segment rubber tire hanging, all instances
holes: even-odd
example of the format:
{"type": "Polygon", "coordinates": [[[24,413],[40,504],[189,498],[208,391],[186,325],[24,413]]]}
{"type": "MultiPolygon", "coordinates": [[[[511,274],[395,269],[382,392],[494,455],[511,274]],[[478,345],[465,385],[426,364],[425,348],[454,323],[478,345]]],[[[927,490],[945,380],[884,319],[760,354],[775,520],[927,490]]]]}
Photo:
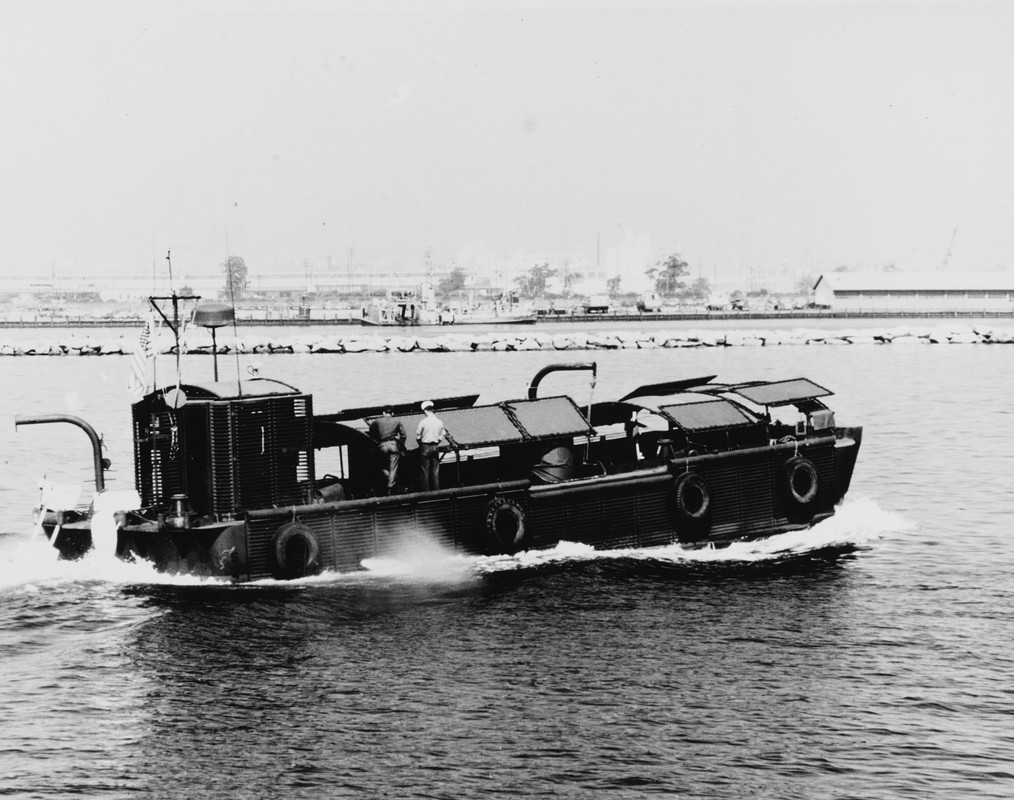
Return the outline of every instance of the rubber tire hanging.
{"type": "Polygon", "coordinates": [[[496,497],[487,504],[485,517],[488,551],[492,554],[512,554],[522,550],[527,530],[527,521],[524,509],[515,501],[502,497],[496,497]]]}
{"type": "Polygon", "coordinates": [[[674,484],[672,498],[677,533],[680,541],[694,542],[706,537],[711,527],[712,509],[713,505],[710,487],[700,474],[693,472],[686,472],[678,476],[674,484]]]}
{"type": "Polygon", "coordinates": [[[793,519],[806,519],[813,515],[819,492],[819,474],[813,462],[802,456],[795,456],[784,464],[781,471],[781,492],[788,516],[793,519]]]}
{"type": "Polygon", "coordinates": [[[304,524],[297,522],[291,522],[281,525],[272,537],[270,553],[273,574],[276,578],[290,580],[318,573],[320,569],[319,558],[320,550],[318,541],[310,529],[304,524]]]}

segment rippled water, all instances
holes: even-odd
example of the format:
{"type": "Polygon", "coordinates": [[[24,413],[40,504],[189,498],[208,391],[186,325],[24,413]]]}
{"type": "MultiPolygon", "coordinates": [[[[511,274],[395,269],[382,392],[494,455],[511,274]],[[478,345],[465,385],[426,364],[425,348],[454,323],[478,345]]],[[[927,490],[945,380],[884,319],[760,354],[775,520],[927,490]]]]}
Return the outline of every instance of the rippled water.
{"type": "MultiPolygon", "coordinates": [[[[0,794],[29,797],[466,797],[479,796],[778,798],[1010,797],[1014,785],[1010,632],[1014,413],[1004,395],[1014,348],[1005,345],[871,346],[576,352],[568,360],[599,360],[598,399],[617,396],[640,383],[717,372],[724,380],[807,376],[830,387],[839,422],[864,424],[865,438],[850,496],[838,514],[806,539],[794,535],[722,551],[591,552],[579,547],[493,559],[452,557],[422,543],[401,557],[370,562],[363,573],[236,587],[160,577],[140,566],[103,561],[55,562],[45,542],[30,537],[36,478],[87,481],[91,460],[85,436],[67,425],[13,429],[13,413],[78,412],[104,432],[115,467],[113,486],[131,485],[126,357],[3,359],[0,488],[0,794]]],[[[397,400],[481,390],[488,399],[522,395],[537,368],[568,355],[533,353],[258,356],[262,372],[310,389],[322,411],[383,397],[397,400]]],[[[545,390],[588,398],[579,373],[549,378],[545,390]]],[[[192,365],[210,372],[210,359],[192,365]]]]}

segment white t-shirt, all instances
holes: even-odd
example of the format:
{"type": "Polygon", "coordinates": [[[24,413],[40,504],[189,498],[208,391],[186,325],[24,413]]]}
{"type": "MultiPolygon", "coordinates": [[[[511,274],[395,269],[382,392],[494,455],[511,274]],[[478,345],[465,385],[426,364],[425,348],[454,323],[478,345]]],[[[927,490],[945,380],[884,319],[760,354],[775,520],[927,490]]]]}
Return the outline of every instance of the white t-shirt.
{"type": "Polygon", "coordinates": [[[416,432],[416,437],[417,441],[427,444],[437,444],[445,433],[445,428],[441,420],[434,415],[426,415],[418,424],[416,432]]]}

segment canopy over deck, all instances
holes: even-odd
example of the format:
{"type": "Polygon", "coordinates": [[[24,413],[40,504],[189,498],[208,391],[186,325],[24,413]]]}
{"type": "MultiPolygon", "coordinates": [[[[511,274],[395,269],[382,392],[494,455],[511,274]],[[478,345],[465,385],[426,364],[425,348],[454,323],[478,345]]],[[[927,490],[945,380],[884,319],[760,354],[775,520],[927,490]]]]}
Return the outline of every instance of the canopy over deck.
{"type": "MultiPolygon", "coordinates": [[[[458,450],[591,435],[594,431],[578,406],[568,397],[561,396],[530,400],[517,400],[488,405],[442,410],[439,415],[445,426],[449,440],[458,450]]],[[[411,450],[417,446],[414,437],[415,429],[422,418],[422,414],[396,415],[402,423],[408,436],[406,447],[411,450]]]]}
{"type": "MultiPolygon", "coordinates": [[[[394,416],[405,417],[410,416],[419,409],[420,401],[380,404],[344,409],[337,412],[322,414],[318,413],[314,416],[318,421],[329,422],[337,422],[367,420],[380,416],[385,408],[390,407],[394,416]]],[[[478,394],[432,398],[435,410],[470,407],[474,405],[479,396],[478,394]]]]}
{"type": "Polygon", "coordinates": [[[685,392],[695,387],[708,385],[717,375],[708,375],[699,377],[642,385],[619,399],[619,403],[637,398],[650,397],[663,397],[685,392]]]}
{"type": "Polygon", "coordinates": [[[680,429],[689,432],[736,428],[756,424],[758,420],[748,415],[740,406],[724,398],[699,395],[685,403],[663,405],[659,406],[659,413],[680,429]]]}
{"type": "Polygon", "coordinates": [[[301,394],[299,390],[288,384],[274,379],[257,377],[247,379],[238,384],[233,381],[211,381],[182,384],[178,387],[174,384],[169,384],[155,390],[144,397],[140,402],[161,401],[166,394],[179,388],[185,395],[187,402],[202,400],[239,400],[262,397],[301,394]]]}
{"type": "Polygon", "coordinates": [[[816,398],[832,395],[831,391],[805,378],[739,385],[730,388],[731,392],[739,395],[756,404],[773,407],[781,406],[816,400],[816,398]]]}

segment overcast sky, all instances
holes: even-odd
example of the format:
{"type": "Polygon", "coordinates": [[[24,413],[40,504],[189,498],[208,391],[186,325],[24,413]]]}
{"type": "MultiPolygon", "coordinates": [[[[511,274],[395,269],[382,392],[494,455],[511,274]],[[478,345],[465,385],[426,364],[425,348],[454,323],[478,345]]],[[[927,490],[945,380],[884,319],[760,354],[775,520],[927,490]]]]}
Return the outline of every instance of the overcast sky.
{"type": "Polygon", "coordinates": [[[420,263],[428,247],[437,263],[489,262],[520,253],[575,253],[594,262],[597,239],[605,249],[625,233],[650,237],[655,255],[678,252],[706,274],[780,267],[816,273],[833,267],[938,269],[954,238],[950,266],[978,270],[1014,264],[1014,3],[926,7],[923,3],[694,5],[671,3],[631,9],[609,4],[392,4],[255,0],[225,2],[5,0],[0,11],[0,142],[3,158],[0,269],[6,274],[115,270],[145,275],[172,249],[174,269],[212,270],[230,253],[244,256],[252,272],[345,264],[350,247],[362,261],[420,263]]]}

